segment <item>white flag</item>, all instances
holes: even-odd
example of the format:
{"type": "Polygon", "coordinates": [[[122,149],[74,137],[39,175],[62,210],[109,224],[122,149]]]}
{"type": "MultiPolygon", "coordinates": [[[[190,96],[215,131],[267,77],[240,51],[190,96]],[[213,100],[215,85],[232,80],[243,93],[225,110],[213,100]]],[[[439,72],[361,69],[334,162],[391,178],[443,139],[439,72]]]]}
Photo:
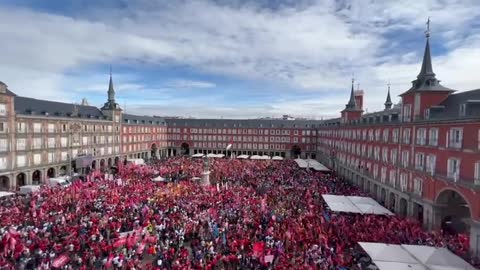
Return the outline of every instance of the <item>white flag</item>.
{"type": "Polygon", "coordinates": [[[228,144],[230,145],[227,145],[226,150],[228,150],[232,148],[232,144],[228,144]]]}

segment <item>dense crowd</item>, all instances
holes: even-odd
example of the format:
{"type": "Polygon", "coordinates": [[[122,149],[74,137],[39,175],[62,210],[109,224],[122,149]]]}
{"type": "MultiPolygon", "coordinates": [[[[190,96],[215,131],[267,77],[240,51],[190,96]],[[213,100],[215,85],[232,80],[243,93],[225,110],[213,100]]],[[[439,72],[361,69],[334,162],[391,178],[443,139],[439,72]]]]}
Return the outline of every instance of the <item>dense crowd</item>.
{"type": "Polygon", "coordinates": [[[84,181],[77,181],[67,188],[45,187],[32,195],[11,197],[0,201],[0,269],[367,269],[371,264],[356,243],[360,241],[419,244],[447,247],[455,253],[465,257],[468,249],[468,239],[465,235],[448,236],[438,232],[425,232],[417,221],[391,216],[384,216],[332,213],[322,199],[321,194],[364,195],[361,191],[332,175],[299,169],[294,161],[260,161],[219,159],[211,162],[210,170],[211,186],[203,186],[192,178],[200,176],[203,169],[202,161],[182,157],[159,161],[147,166],[121,166],[116,176],[93,173],[84,181]],[[167,183],[151,181],[158,174],[171,181],[167,183]]]}

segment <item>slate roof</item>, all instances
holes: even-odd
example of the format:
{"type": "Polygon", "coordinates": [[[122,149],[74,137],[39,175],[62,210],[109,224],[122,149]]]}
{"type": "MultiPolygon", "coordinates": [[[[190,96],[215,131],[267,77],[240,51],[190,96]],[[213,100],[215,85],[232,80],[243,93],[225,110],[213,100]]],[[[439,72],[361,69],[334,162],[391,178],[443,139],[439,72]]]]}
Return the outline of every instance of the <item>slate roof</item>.
{"type": "Polygon", "coordinates": [[[167,125],[170,127],[182,127],[205,128],[315,128],[319,126],[324,121],[320,120],[297,120],[263,119],[166,119],[167,125]]]}
{"type": "Polygon", "coordinates": [[[428,120],[455,119],[480,118],[480,88],[475,90],[467,91],[449,95],[439,106],[435,106],[430,109],[430,116],[428,120]],[[467,104],[466,112],[464,116],[460,115],[460,106],[463,104],[467,104]]]}
{"type": "Polygon", "coordinates": [[[17,96],[14,99],[15,112],[19,115],[36,115],[58,117],[71,117],[89,119],[106,119],[106,117],[97,107],[93,106],[77,105],[69,103],[65,103],[52,101],[42,100],[32,98],[17,96]],[[75,111],[77,111],[79,115],[75,115],[75,111]]]}
{"type": "Polygon", "coordinates": [[[165,119],[159,117],[147,116],[143,116],[128,114],[123,114],[122,117],[122,123],[125,124],[148,124],[165,126],[166,124],[165,119]]]}

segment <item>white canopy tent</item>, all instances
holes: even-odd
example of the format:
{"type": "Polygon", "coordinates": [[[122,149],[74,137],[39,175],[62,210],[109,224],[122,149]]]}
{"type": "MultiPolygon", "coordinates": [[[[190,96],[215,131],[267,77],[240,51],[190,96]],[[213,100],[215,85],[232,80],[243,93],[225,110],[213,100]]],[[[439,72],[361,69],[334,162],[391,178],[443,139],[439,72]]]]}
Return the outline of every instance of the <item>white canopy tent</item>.
{"type": "Polygon", "coordinates": [[[196,153],[198,154],[194,154],[193,153],[192,158],[199,158],[204,157],[204,154],[200,153],[196,153]]]}
{"type": "Polygon", "coordinates": [[[165,180],[166,179],[160,176],[158,176],[152,179],[153,182],[164,182],[165,180]]]}
{"type": "Polygon", "coordinates": [[[271,159],[270,156],[266,155],[262,155],[261,157],[260,155],[261,159],[266,160],[270,160],[271,159]]]}
{"type": "Polygon", "coordinates": [[[393,215],[393,213],[381,205],[370,197],[349,196],[335,195],[330,195],[326,194],[322,196],[323,198],[331,210],[335,212],[345,212],[365,214],[388,215],[393,215]]]}
{"type": "Polygon", "coordinates": [[[216,154],[212,153],[210,153],[206,155],[208,158],[216,158],[216,154]]]}
{"type": "Polygon", "coordinates": [[[253,155],[249,158],[253,160],[258,160],[263,159],[261,156],[257,155],[253,155]]]}
{"type": "Polygon", "coordinates": [[[272,160],[283,160],[284,158],[280,156],[274,156],[273,155],[272,160]]]}
{"type": "Polygon", "coordinates": [[[305,160],[301,159],[295,159],[295,161],[300,168],[307,168],[308,166],[307,162],[305,160]]]}
{"type": "Polygon", "coordinates": [[[0,198],[5,197],[7,197],[15,195],[15,193],[11,192],[0,191],[0,198]]]}
{"type": "Polygon", "coordinates": [[[249,157],[249,155],[241,155],[237,156],[237,159],[248,159],[249,157]]]}
{"type": "Polygon", "coordinates": [[[427,246],[413,245],[394,245],[381,243],[359,242],[359,244],[365,251],[380,270],[398,270],[402,269],[435,270],[474,270],[475,268],[462,259],[445,248],[440,248],[427,246]]]}
{"type": "Polygon", "coordinates": [[[317,171],[322,171],[327,172],[331,170],[326,167],[326,166],[320,163],[316,160],[312,159],[308,159],[306,160],[307,164],[307,167],[309,167],[317,171]]]}
{"type": "Polygon", "coordinates": [[[226,156],[223,154],[216,154],[216,158],[223,158],[226,156]]]}

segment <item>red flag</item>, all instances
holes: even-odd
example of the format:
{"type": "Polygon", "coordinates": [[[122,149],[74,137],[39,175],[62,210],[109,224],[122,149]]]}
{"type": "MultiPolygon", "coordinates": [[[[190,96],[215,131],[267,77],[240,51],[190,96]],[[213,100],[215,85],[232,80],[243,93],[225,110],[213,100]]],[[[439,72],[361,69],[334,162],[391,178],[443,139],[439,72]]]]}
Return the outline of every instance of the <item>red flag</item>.
{"type": "Polygon", "coordinates": [[[67,255],[63,254],[62,254],[53,261],[52,266],[52,267],[57,268],[61,268],[67,264],[70,260],[70,259],[67,255]]]}

